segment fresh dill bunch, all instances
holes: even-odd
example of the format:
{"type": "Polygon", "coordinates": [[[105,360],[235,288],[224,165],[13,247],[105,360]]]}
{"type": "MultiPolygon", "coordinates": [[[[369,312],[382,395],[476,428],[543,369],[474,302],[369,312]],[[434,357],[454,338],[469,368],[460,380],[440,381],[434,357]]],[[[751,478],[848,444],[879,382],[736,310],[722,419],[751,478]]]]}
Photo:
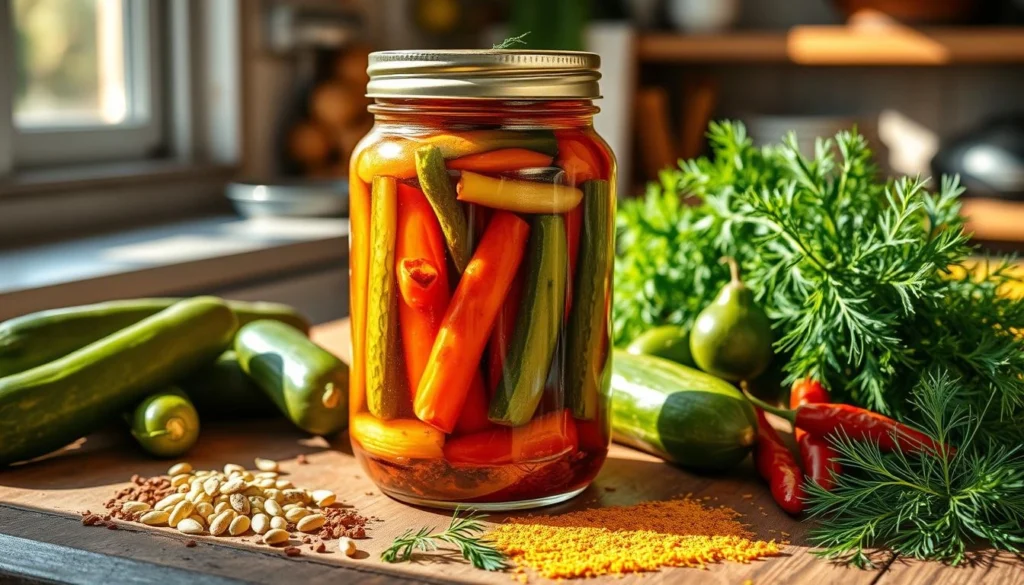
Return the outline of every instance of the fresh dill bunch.
{"type": "Polygon", "coordinates": [[[460,516],[461,510],[457,508],[447,528],[441,532],[433,533],[428,526],[415,531],[411,529],[395,539],[390,547],[381,553],[381,560],[391,563],[409,560],[415,550],[426,552],[437,550],[439,542],[456,546],[464,558],[477,568],[488,571],[504,570],[507,566],[506,555],[496,548],[490,540],[480,535],[487,529],[481,521],[487,517],[469,509],[465,516],[460,516]]]}
{"type": "MultiPolygon", "coordinates": [[[[982,435],[1010,445],[1024,444],[1024,353],[1024,301],[1006,295],[1011,287],[1020,286],[1022,281],[1011,258],[982,260],[970,269],[963,268],[944,280],[941,296],[929,298],[914,320],[906,322],[904,338],[914,339],[914,349],[928,364],[941,365],[960,379],[954,403],[986,414],[978,432],[982,435]],[[983,410],[982,405],[992,404],[983,410]]],[[[890,390],[894,400],[898,399],[900,389],[914,386],[905,382],[896,384],[890,390]]],[[[912,378],[916,374],[908,371],[903,374],[912,378]]]]}
{"type": "Polygon", "coordinates": [[[943,274],[949,266],[964,261],[970,253],[959,212],[958,196],[963,191],[955,181],[943,181],[938,194],[927,191],[925,179],[905,177],[886,184],[877,180],[869,148],[861,135],[841,131],[834,140],[817,140],[815,158],[805,158],[798,149],[795,135],[788,136],[776,151],[785,159],[789,177],[781,186],[748,189],[737,195],[736,220],[756,223],[768,229],[754,240],[759,256],[744,266],[748,286],[757,291],[778,335],[776,348],[792,356],[785,368],[791,382],[809,376],[821,381],[841,400],[854,402],[887,414],[896,414],[906,401],[889,399],[892,380],[900,371],[919,368],[924,357],[914,350],[915,341],[904,336],[904,325],[941,293],[945,285],[943,274]]]}
{"type": "Polygon", "coordinates": [[[912,401],[919,426],[939,444],[952,445],[960,437],[957,447],[916,454],[884,453],[872,442],[855,442],[842,435],[832,440],[844,471],[830,492],[811,482],[807,482],[809,513],[820,522],[812,531],[811,539],[823,557],[864,567],[872,565],[868,550],[877,547],[891,550],[899,555],[958,564],[965,561],[969,545],[983,541],[996,548],[1016,553],[1024,547],[1024,454],[1017,445],[1012,447],[985,438],[978,432],[986,416],[960,403],[960,381],[941,369],[924,375],[914,390],[912,401]]]}

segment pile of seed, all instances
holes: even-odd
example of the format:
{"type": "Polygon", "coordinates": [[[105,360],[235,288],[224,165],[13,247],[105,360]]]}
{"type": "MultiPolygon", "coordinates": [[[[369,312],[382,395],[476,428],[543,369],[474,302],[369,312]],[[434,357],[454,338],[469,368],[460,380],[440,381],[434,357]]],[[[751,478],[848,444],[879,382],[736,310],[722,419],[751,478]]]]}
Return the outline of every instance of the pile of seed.
{"type": "MultiPolygon", "coordinates": [[[[109,512],[103,516],[83,512],[83,524],[113,527],[112,518],[153,526],[169,526],[187,535],[240,536],[256,533],[258,542],[274,546],[286,546],[301,536],[301,542],[316,552],[326,552],[325,540],[343,539],[342,549],[351,549],[350,538],[364,538],[367,519],[350,509],[338,507],[336,495],[329,490],[312,490],[294,486],[291,481],[281,476],[278,463],[271,460],[256,458],[256,469],[251,471],[237,464],[226,464],[222,470],[194,470],[189,463],[177,463],[169,469],[168,475],[154,478],[132,477],[132,485],[119,490],[104,505],[109,512]]],[[[288,546],[283,550],[290,556],[301,554],[298,547],[288,546]]]]}
{"type": "Polygon", "coordinates": [[[781,554],[780,545],[774,541],[757,540],[738,519],[740,515],[727,507],[707,508],[692,499],[646,502],[634,506],[599,508],[546,517],[536,516],[512,518],[495,528],[490,535],[498,548],[502,550],[518,565],[531,568],[544,577],[558,579],[653,571],[665,567],[704,567],[708,564],[724,561],[745,562],[781,554]]]}

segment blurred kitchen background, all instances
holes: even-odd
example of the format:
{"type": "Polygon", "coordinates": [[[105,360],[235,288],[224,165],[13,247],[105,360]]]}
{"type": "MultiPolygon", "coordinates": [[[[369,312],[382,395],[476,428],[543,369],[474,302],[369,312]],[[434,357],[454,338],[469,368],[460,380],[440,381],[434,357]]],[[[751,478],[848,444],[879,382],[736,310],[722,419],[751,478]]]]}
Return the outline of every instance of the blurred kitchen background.
{"type": "Polygon", "coordinates": [[[775,141],[792,128],[806,142],[854,125],[874,144],[883,170],[904,174],[960,173],[969,191],[964,208],[977,241],[994,250],[1024,250],[1024,0],[0,0],[0,320],[39,309],[118,298],[213,293],[232,298],[289,302],[320,322],[347,315],[347,158],[372,123],[364,96],[367,53],[376,49],[488,47],[507,36],[527,31],[529,48],[592,49],[603,56],[602,111],[596,123],[619,157],[621,196],[637,195],[658,170],[704,152],[707,121],[721,116],[742,119],[757,142],[775,141]]]}

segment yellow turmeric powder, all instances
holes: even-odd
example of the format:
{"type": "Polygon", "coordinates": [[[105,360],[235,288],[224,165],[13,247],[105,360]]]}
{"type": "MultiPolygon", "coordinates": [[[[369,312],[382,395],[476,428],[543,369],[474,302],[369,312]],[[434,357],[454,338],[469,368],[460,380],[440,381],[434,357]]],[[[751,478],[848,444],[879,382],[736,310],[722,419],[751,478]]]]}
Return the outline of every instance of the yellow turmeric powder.
{"type": "Polygon", "coordinates": [[[643,503],[631,506],[590,509],[556,516],[531,516],[512,518],[495,528],[490,535],[496,545],[520,566],[528,566],[544,577],[558,579],[653,571],[663,567],[703,567],[707,564],[724,561],[745,562],[780,554],[780,546],[774,541],[757,540],[737,519],[740,514],[726,507],[707,508],[691,498],[643,503]]]}

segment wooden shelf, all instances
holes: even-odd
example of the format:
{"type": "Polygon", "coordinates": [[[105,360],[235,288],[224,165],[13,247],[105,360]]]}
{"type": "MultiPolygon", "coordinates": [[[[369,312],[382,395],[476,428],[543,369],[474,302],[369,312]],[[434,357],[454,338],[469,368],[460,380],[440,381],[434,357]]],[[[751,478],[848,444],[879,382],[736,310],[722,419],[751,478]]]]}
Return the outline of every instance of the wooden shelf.
{"type": "Polygon", "coordinates": [[[773,63],[826,66],[938,66],[958,64],[1024,64],[1024,27],[990,27],[918,29],[895,25],[869,27],[835,26],[800,26],[781,32],[739,32],[705,35],[648,34],[640,37],[636,48],[641,62],[682,63],[730,63],[734,64],[773,63]]]}
{"type": "Polygon", "coordinates": [[[972,198],[964,198],[961,213],[968,218],[967,230],[973,233],[976,239],[985,241],[1015,243],[1020,242],[1024,243],[1024,202],[1008,201],[996,199],[972,198]]]}

